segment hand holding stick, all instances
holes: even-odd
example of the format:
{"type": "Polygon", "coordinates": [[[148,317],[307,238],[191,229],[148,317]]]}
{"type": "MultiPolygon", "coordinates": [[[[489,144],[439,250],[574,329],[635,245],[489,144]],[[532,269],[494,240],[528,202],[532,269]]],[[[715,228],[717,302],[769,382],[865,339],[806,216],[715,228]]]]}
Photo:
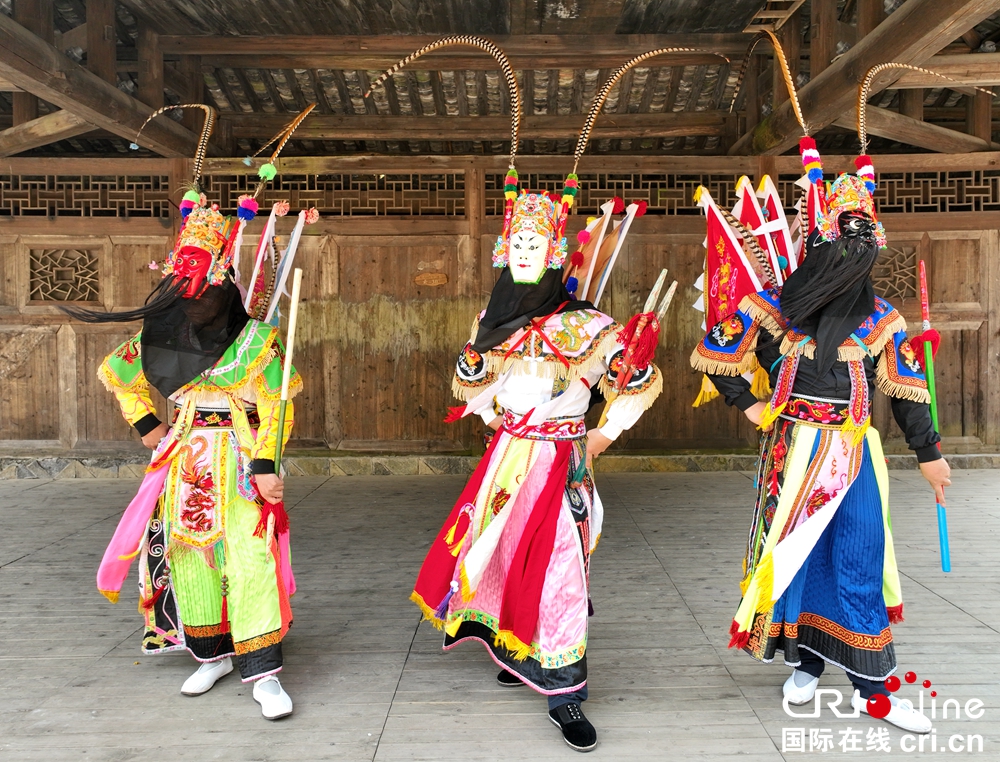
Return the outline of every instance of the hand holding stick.
{"type": "MultiPolygon", "coordinates": [[[[930,409],[932,421],[935,431],[939,431],[934,367],[933,348],[930,340],[924,340],[924,359],[925,371],[930,399],[930,409]]],[[[946,509],[941,501],[935,496],[936,503],[942,571],[950,572],[951,568],[946,509]]],[[[925,333],[931,330],[929,315],[929,297],[926,278],[926,269],[925,260],[919,260],[919,281],[922,317],[922,329],[925,333]]]]}

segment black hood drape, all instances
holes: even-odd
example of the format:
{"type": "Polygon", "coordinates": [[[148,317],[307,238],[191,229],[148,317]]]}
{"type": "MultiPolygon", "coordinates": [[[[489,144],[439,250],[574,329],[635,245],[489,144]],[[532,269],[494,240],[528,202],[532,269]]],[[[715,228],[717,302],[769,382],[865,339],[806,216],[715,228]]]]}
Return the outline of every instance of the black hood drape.
{"type": "Polygon", "coordinates": [[[144,320],[141,341],[143,371],[150,384],[167,397],[214,365],[242,331],[249,319],[243,306],[239,290],[235,283],[228,279],[220,286],[208,286],[197,299],[177,299],[170,308],[144,320]]]}
{"type": "Polygon", "coordinates": [[[823,241],[815,230],[807,240],[805,260],[789,277],[782,288],[780,298],[781,311],[788,324],[815,339],[817,346],[815,359],[821,376],[829,371],[837,359],[837,348],[873,313],[875,295],[870,275],[880,250],[872,237],[844,235],[833,241],[823,241]]]}
{"type": "Polygon", "coordinates": [[[538,284],[515,283],[509,268],[504,268],[492,292],[486,312],[480,321],[477,335],[471,346],[478,352],[484,353],[503,342],[518,330],[528,325],[532,319],[553,313],[566,301],[560,312],[592,308],[592,303],[585,301],[573,300],[562,280],[562,270],[548,269],[538,284]]]}

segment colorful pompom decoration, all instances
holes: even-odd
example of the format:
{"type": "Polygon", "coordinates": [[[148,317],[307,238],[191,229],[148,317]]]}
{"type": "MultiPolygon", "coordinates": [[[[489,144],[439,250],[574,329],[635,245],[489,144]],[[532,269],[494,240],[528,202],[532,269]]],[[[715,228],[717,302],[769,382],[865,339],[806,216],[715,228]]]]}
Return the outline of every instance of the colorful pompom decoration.
{"type": "Polygon", "coordinates": [[[512,166],[508,171],[504,181],[504,194],[506,199],[513,200],[517,198],[518,182],[518,173],[512,166]]]}
{"type": "Polygon", "coordinates": [[[567,291],[572,295],[575,296],[579,285],[578,279],[575,277],[571,277],[567,279],[566,286],[567,291]]]}
{"type": "Polygon", "coordinates": [[[184,195],[178,207],[181,215],[182,219],[186,219],[187,217],[196,206],[200,205],[201,200],[201,196],[197,191],[189,190],[184,195]]]}
{"type": "Polygon", "coordinates": [[[314,206],[305,211],[305,219],[304,217],[305,224],[314,224],[320,219],[320,214],[314,206]]]}
{"type": "Polygon", "coordinates": [[[252,165],[252,157],[248,156],[247,156],[242,160],[244,164],[244,165],[248,167],[252,165]]]}
{"type": "Polygon", "coordinates": [[[800,140],[799,145],[803,166],[811,183],[817,183],[821,182],[823,178],[823,169],[822,164],[815,140],[807,136],[800,140]]]}
{"type": "Polygon", "coordinates": [[[638,217],[643,216],[647,212],[648,204],[645,200],[641,200],[634,202],[638,206],[635,216],[638,217]]]}
{"type": "Polygon", "coordinates": [[[875,173],[871,157],[866,154],[858,156],[855,160],[855,165],[857,169],[857,175],[862,178],[869,193],[874,193],[876,188],[875,173]]]}
{"type": "Polygon", "coordinates": [[[577,250],[572,253],[570,259],[570,263],[571,267],[577,268],[582,266],[584,262],[584,257],[582,251],[577,250]]]}
{"type": "Polygon", "coordinates": [[[289,201],[285,200],[274,203],[273,210],[275,213],[275,215],[281,217],[286,216],[290,209],[289,201]]]}
{"type": "Polygon", "coordinates": [[[276,167],[270,163],[265,163],[258,169],[258,176],[265,181],[270,181],[276,176],[277,172],[276,167]]]}
{"type": "Polygon", "coordinates": [[[248,222],[254,219],[259,209],[257,201],[252,197],[246,194],[239,197],[238,204],[237,215],[239,219],[244,220],[248,222]]]}
{"type": "Polygon", "coordinates": [[[778,265],[781,270],[785,270],[789,265],[788,259],[786,257],[779,255],[778,258],[778,265]]]}
{"type": "Polygon", "coordinates": [[[131,142],[129,145],[129,149],[135,151],[139,150],[139,145],[135,142],[131,142]]]}
{"type": "Polygon", "coordinates": [[[589,231],[584,229],[577,233],[577,241],[582,245],[586,245],[590,241],[591,235],[589,231]]]}
{"type": "Polygon", "coordinates": [[[613,199],[613,207],[612,214],[620,214],[624,212],[626,207],[624,201],[621,197],[615,196],[613,199]]]}

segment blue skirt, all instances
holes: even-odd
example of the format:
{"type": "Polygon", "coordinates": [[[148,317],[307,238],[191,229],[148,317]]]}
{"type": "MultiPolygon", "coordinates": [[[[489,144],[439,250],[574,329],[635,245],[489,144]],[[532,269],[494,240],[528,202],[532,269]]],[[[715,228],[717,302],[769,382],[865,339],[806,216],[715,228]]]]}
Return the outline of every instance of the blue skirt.
{"type": "Polygon", "coordinates": [[[805,649],[857,676],[876,681],[882,681],[896,669],[896,660],[883,589],[883,567],[885,544],[882,503],[869,449],[866,442],[860,472],[850,487],[837,512],[788,588],[775,603],[763,652],[763,661],[772,661],[777,651],[782,651],[786,665],[797,666],[801,661],[799,649],[805,649]]]}

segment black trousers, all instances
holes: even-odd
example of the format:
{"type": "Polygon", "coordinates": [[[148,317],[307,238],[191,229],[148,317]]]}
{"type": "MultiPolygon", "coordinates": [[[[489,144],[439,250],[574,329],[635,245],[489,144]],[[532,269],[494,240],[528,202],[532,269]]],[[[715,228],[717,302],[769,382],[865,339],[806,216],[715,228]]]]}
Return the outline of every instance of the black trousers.
{"type": "MultiPolygon", "coordinates": [[[[884,681],[872,681],[847,672],[848,677],[856,690],[858,690],[861,698],[866,700],[876,694],[890,695],[884,685],[884,681]]],[[[824,672],[826,663],[821,657],[802,647],[800,651],[801,662],[797,669],[817,678],[824,672]]]]}

